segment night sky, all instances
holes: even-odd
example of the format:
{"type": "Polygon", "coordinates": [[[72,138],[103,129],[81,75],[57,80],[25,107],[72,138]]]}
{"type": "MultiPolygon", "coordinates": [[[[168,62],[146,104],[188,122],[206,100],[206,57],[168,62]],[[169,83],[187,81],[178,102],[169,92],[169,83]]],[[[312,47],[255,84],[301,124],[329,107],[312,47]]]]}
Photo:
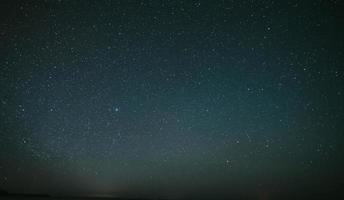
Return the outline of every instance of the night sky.
{"type": "Polygon", "coordinates": [[[344,4],[341,0],[284,1],[209,1],[104,1],[68,0],[52,1],[12,1],[0,1],[0,188],[14,193],[47,193],[57,195],[88,195],[177,199],[227,199],[234,198],[273,199],[279,197],[327,197],[339,193],[344,182],[344,4]]]}

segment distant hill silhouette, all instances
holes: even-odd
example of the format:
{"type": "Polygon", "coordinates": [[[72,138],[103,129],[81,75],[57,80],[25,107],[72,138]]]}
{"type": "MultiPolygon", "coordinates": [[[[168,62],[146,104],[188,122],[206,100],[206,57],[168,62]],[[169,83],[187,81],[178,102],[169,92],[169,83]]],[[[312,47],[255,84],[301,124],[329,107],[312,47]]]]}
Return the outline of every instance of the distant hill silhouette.
{"type": "Polygon", "coordinates": [[[34,194],[18,193],[9,193],[8,191],[1,189],[0,190],[0,196],[13,196],[28,197],[50,197],[50,195],[46,194],[34,194]]]}
{"type": "Polygon", "coordinates": [[[7,195],[9,193],[7,191],[0,188],[0,195],[7,195]]]}
{"type": "Polygon", "coordinates": [[[1,200],[1,196],[12,197],[16,198],[15,199],[19,198],[18,199],[34,197],[42,197],[43,199],[48,198],[52,200],[64,198],[69,199],[79,199],[98,200],[102,199],[111,200],[164,200],[160,198],[156,199],[138,198],[130,198],[112,197],[99,197],[81,196],[52,196],[48,194],[39,194],[21,193],[11,193],[5,190],[0,188],[0,198],[1,200]]]}

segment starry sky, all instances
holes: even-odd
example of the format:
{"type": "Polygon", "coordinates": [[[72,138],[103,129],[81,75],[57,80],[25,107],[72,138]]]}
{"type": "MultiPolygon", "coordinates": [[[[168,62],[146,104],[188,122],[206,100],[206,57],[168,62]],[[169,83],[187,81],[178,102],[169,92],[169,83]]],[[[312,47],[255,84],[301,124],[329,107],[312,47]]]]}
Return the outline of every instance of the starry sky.
{"type": "Polygon", "coordinates": [[[273,0],[211,1],[171,1],[97,0],[23,1],[3,0],[0,4],[0,188],[11,192],[34,193],[46,193],[58,195],[89,195],[177,199],[215,199],[242,198],[265,199],[280,197],[327,197],[338,192],[344,183],[344,70],[344,4],[341,0],[283,1],[273,0]]]}

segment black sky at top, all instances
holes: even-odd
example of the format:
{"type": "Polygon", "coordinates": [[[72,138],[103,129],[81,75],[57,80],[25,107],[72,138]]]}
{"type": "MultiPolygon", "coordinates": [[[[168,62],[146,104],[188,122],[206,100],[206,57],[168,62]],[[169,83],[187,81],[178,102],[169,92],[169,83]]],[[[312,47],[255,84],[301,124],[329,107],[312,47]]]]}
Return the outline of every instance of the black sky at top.
{"type": "Polygon", "coordinates": [[[130,197],[194,198],[226,199],[233,197],[257,198],[324,197],[338,194],[343,183],[343,91],[343,46],[343,3],[338,1],[67,1],[0,1],[0,8],[0,176],[0,188],[13,192],[44,193],[63,195],[104,195],[130,197]]]}

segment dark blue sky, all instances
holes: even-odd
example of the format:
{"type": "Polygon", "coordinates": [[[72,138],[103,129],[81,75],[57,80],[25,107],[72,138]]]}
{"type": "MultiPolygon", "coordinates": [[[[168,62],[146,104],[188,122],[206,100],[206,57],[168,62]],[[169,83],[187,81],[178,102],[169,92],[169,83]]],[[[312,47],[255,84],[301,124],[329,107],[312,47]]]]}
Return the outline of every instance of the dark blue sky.
{"type": "Polygon", "coordinates": [[[44,193],[63,195],[104,195],[130,197],[192,198],[227,199],[231,197],[258,198],[302,197],[323,196],[337,193],[343,183],[344,145],[343,105],[344,55],[343,3],[338,1],[91,1],[0,1],[0,16],[0,188],[13,192],[44,193]]]}

